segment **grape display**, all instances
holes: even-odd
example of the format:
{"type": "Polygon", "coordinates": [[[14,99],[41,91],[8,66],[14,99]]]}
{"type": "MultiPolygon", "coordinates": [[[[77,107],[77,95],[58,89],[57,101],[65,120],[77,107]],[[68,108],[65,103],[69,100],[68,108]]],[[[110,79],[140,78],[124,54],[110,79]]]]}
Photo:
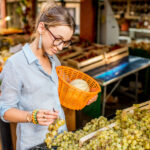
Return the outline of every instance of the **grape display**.
{"type": "MultiPolygon", "coordinates": [[[[119,110],[116,112],[116,116],[115,118],[111,120],[107,120],[107,118],[101,116],[101,117],[92,120],[84,126],[82,130],[77,130],[75,133],[71,132],[65,132],[58,135],[56,130],[50,130],[53,132],[50,132],[47,136],[46,140],[47,140],[47,145],[51,147],[52,146],[57,146],[59,150],[150,150],[150,114],[149,110],[141,110],[137,107],[132,113],[128,113],[123,116],[122,117],[122,112],[123,111],[119,110]],[[82,147],[79,147],[79,142],[80,138],[90,133],[106,126],[115,122],[116,126],[105,131],[102,131],[98,133],[96,137],[92,138],[89,142],[84,143],[82,147]],[[53,137],[53,139],[50,138],[53,137]]],[[[58,129],[55,124],[53,128],[51,129],[58,129]]]]}
{"type": "Polygon", "coordinates": [[[46,136],[45,143],[46,143],[48,148],[51,149],[53,140],[54,138],[58,133],[58,131],[59,127],[65,124],[65,120],[59,118],[57,119],[56,119],[54,123],[49,125],[48,129],[49,131],[50,132],[46,134],[46,136]]]}

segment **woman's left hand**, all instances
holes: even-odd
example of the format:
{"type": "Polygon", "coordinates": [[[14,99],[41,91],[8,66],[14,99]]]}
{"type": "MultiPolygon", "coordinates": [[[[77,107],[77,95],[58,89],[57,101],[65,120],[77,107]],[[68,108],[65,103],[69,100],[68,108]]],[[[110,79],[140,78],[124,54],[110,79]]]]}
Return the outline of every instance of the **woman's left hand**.
{"type": "Polygon", "coordinates": [[[98,96],[97,94],[96,96],[89,100],[87,104],[88,105],[89,105],[97,100],[98,96]]]}

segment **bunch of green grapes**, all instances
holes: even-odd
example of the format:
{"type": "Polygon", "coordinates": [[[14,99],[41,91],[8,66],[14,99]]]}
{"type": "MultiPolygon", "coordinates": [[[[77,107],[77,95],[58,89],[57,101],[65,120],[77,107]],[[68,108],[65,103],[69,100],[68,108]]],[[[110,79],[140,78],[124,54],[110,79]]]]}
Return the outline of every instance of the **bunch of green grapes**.
{"type": "MultiPolygon", "coordinates": [[[[73,133],[74,132],[65,132],[60,134],[55,138],[51,141],[51,146],[57,146],[59,150],[150,150],[150,112],[147,110],[141,110],[137,107],[132,113],[128,113],[123,116],[122,115],[122,111],[120,110],[119,109],[116,113],[116,117],[113,119],[109,121],[104,117],[100,117],[92,120],[84,126],[82,130],[81,129],[73,133]],[[99,132],[96,137],[92,138],[89,142],[84,143],[82,147],[79,147],[79,139],[90,133],[106,126],[114,122],[115,122],[116,126],[105,131],[99,132]]],[[[48,134],[48,138],[52,135],[48,134]]],[[[56,135],[56,133],[53,134],[56,135]]],[[[51,134],[53,133],[52,131],[51,134]]]]}
{"type": "Polygon", "coordinates": [[[112,121],[116,121],[116,125],[117,124],[114,128],[98,133],[97,137],[91,140],[90,141],[90,142],[84,145],[81,149],[82,150],[107,150],[113,150],[111,149],[120,150],[149,150],[150,148],[150,114],[147,110],[143,110],[137,109],[132,113],[126,114],[126,116],[122,118],[121,115],[121,111],[117,111],[117,114],[114,120],[112,121]]]}
{"type": "Polygon", "coordinates": [[[108,123],[107,118],[103,117],[98,117],[100,118],[93,119],[88,123],[87,123],[83,129],[83,130],[80,129],[73,133],[71,132],[65,132],[58,135],[53,141],[52,146],[58,146],[58,150],[60,149],[61,150],[61,149],[65,150],[72,149],[76,150],[79,149],[79,143],[80,137],[81,139],[84,135],[85,136],[90,133],[99,129],[100,128],[102,128],[109,124],[109,121],[108,123]]]}
{"type": "Polygon", "coordinates": [[[100,128],[107,126],[109,123],[107,119],[108,118],[106,118],[102,116],[101,117],[93,119],[88,123],[84,126],[86,127],[83,127],[83,131],[87,132],[88,134],[97,130],[100,128]]]}
{"type": "Polygon", "coordinates": [[[54,138],[58,133],[58,131],[59,127],[65,124],[65,120],[59,118],[57,119],[56,119],[54,123],[49,125],[48,129],[49,131],[50,132],[46,134],[46,136],[45,143],[46,143],[48,148],[51,149],[53,140],[54,138]]]}

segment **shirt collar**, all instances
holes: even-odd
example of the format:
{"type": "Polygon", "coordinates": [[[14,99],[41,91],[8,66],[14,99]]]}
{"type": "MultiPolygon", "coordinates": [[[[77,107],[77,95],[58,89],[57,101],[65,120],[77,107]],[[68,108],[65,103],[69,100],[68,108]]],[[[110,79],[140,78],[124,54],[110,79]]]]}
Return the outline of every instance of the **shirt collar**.
{"type": "MultiPolygon", "coordinates": [[[[29,45],[29,43],[26,43],[23,47],[23,51],[27,60],[29,64],[31,64],[39,59],[37,59],[37,58],[32,51],[29,45]]],[[[48,55],[49,58],[52,63],[52,65],[53,63],[55,67],[55,61],[53,57],[54,56],[48,55]]]]}
{"type": "Polygon", "coordinates": [[[23,51],[27,60],[29,64],[31,64],[37,60],[36,56],[35,56],[30,47],[28,43],[26,43],[23,47],[23,51]]]}
{"type": "Polygon", "coordinates": [[[48,54],[47,55],[52,64],[55,66],[55,62],[54,57],[48,54]]]}

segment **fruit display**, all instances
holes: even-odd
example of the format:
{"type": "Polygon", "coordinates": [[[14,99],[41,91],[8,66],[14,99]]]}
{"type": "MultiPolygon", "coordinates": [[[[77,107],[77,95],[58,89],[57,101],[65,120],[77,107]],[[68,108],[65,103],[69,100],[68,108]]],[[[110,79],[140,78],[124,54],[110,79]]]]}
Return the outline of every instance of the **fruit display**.
{"type": "Polygon", "coordinates": [[[132,48],[141,49],[145,50],[150,52],[150,42],[146,42],[142,41],[143,42],[135,42],[131,43],[130,47],[132,48]]]}
{"type": "Polygon", "coordinates": [[[93,45],[91,42],[84,40],[80,40],[77,44],[76,42],[74,46],[79,47],[83,49],[84,48],[86,48],[93,45]]]}
{"type": "Polygon", "coordinates": [[[122,48],[122,46],[121,46],[117,44],[109,47],[109,52],[122,48]]]}
{"type": "MultiPolygon", "coordinates": [[[[17,29],[13,29],[11,28],[7,30],[10,31],[10,35],[12,32],[12,35],[2,36],[0,36],[0,72],[1,72],[4,65],[8,58],[18,51],[22,49],[22,47],[25,43],[30,41],[31,37],[30,36],[26,34],[22,35],[16,34],[13,35],[13,31],[15,34],[15,30],[17,34],[17,30],[18,32],[22,32],[21,31],[17,29]]],[[[0,33],[1,35],[1,31],[0,29],[0,33]]],[[[6,32],[4,31],[6,30],[2,31],[2,32],[6,32]]]]}
{"type": "Polygon", "coordinates": [[[91,52],[82,53],[82,54],[78,56],[71,59],[68,59],[67,61],[69,66],[80,70],[80,71],[85,72],[92,69],[100,66],[105,64],[104,57],[104,55],[100,54],[99,53],[95,51],[91,51],[91,52]]]}
{"type": "Polygon", "coordinates": [[[142,110],[136,105],[136,107],[138,107],[131,112],[124,115],[122,115],[122,110],[118,110],[116,113],[116,117],[115,118],[111,120],[107,120],[106,118],[102,116],[98,118],[91,120],[91,122],[87,123],[83,129],[78,130],[75,132],[65,132],[60,134],[52,140],[51,145],[53,146],[57,146],[57,150],[149,150],[150,148],[150,114],[149,110],[142,110]],[[98,131],[97,136],[93,137],[90,141],[88,141],[81,146],[79,146],[79,142],[80,138],[85,136],[92,132],[111,124],[111,123],[115,123],[116,125],[112,128],[107,129],[109,130],[99,132],[98,131]]]}
{"type": "Polygon", "coordinates": [[[98,56],[98,54],[94,52],[89,52],[91,53],[87,53],[82,56],[80,56],[74,59],[75,61],[80,62],[87,60],[94,57],[98,56]]]}
{"type": "Polygon", "coordinates": [[[79,148],[78,145],[79,139],[84,136],[94,131],[107,125],[107,123],[108,123],[106,118],[102,117],[99,117],[101,118],[91,120],[91,122],[87,123],[85,127],[81,130],[76,131],[75,133],[71,132],[69,132],[63,131],[65,132],[60,134],[55,138],[53,138],[52,143],[51,140],[48,140],[47,139],[51,138],[49,134],[46,135],[46,141],[47,145],[50,145],[51,144],[51,146],[58,146],[58,149],[67,149],[68,145],[70,149],[74,147],[75,149],[79,148]],[[96,125],[93,125],[94,124],[96,125]]]}
{"type": "Polygon", "coordinates": [[[65,50],[57,55],[60,57],[62,57],[69,54],[76,52],[76,50],[74,49],[71,49],[67,50],[65,52],[65,50]]]}
{"type": "Polygon", "coordinates": [[[76,37],[74,41],[71,46],[70,46],[59,53],[57,55],[63,65],[69,66],[80,70],[81,71],[85,72],[98,67],[101,66],[117,61],[124,58],[128,56],[128,47],[125,45],[116,44],[114,45],[108,46],[110,45],[103,45],[91,42],[86,40],[80,39],[76,37]]]}
{"type": "Polygon", "coordinates": [[[9,50],[2,50],[0,53],[0,72],[1,72],[4,65],[7,60],[12,54],[7,51],[9,50]]]}
{"type": "Polygon", "coordinates": [[[65,48],[64,50],[57,54],[57,56],[60,60],[62,63],[68,59],[72,58],[73,57],[77,56],[81,54],[79,51],[72,47],[68,47],[70,48],[65,48]]]}
{"type": "Polygon", "coordinates": [[[128,47],[125,45],[116,44],[111,46],[106,45],[102,45],[94,43],[90,43],[89,41],[82,41],[75,43],[72,45],[72,49],[76,50],[78,53],[75,55],[72,54],[76,52],[72,52],[68,49],[68,52],[65,53],[63,57],[66,59],[64,60],[63,58],[62,62],[64,61],[68,62],[64,64],[66,64],[71,67],[78,69],[81,71],[85,72],[95,68],[109,64],[124,58],[128,56],[129,55],[128,51],[128,47]],[[70,52],[69,51],[72,53],[68,54],[66,54],[70,52]]]}
{"type": "Polygon", "coordinates": [[[84,49],[83,48],[83,52],[89,52],[94,51],[92,50],[96,47],[92,46],[84,49]]]}
{"type": "Polygon", "coordinates": [[[54,123],[49,125],[48,129],[49,131],[50,132],[46,134],[46,136],[45,143],[46,143],[48,148],[51,149],[52,144],[53,140],[53,139],[58,133],[58,131],[59,127],[64,125],[65,124],[65,120],[59,118],[57,119],[56,119],[54,123]]]}

